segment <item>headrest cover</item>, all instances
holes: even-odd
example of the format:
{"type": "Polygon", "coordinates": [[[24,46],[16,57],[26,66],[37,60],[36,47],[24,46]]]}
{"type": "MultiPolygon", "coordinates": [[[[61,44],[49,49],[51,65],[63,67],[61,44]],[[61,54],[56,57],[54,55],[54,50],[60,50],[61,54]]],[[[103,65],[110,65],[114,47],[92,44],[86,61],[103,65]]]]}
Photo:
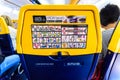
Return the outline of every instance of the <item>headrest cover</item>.
{"type": "Polygon", "coordinates": [[[110,41],[108,47],[108,49],[114,52],[115,53],[120,53],[120,19],[115,29],[110,41]]]}
{"type": "Polygon", "coordinates": [[[0,18],[0,34],[8,34],[9,32],[9,30],[6,23],[5,24],[5,20],[1,17],[0,18]]]}
{"type": "MultiPolygon", "coordinates": [[[[57,51],[66,52],[70,54],[68,55],[81,55],[88,54],[99,53],[101,50],[101,37],[100,26],[99,15],[98,11],[95,6],[93,6],[87,5],[89,6],[83,5],[27,5],[23,7],[22,7],[20,11],[19,23],[18,25],[17,44],[18,42],[17,49],[18,53],[21,53],[33,55],[56,55],[53,53],[59,52],[57,51]]],[[[67,54],[63,54],[61,55],[65,55],[67,54]]]]}

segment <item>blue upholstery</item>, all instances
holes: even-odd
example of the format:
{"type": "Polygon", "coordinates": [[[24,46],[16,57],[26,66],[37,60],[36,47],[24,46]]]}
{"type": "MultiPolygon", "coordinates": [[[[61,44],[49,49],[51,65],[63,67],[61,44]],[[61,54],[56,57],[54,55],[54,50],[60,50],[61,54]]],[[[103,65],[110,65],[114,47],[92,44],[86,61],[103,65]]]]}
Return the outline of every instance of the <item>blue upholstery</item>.
{"type": "Polygon", "coordinates": [[[9,34],[0,34],[0,45],[2,53],[3,54],[6,56],[8,56],[14,53],[14,50],[11,38],[9,34]]]}
{"type": "Polygon", "coordinates": [[[6,71],[15,66],[19,64],[20,60],[19,56],[17,55],[10,55],[12,56],[5,57],[4,61],[0,64],[0,76],[6,71]]]}
{"type": "Polygon", "coordinates": [[[106,61],[105,60],[106,64],[104,62],[103,73],[102,74],[104,78],[104,80],[120,80],[120,55],[116,53],[110,53],[112,54],[105,56],[108,57],[104,60],[108,59],[106,60],[110,60],[108,62],[106,61]]]}
{"type": "MultiPolygon", "coordinates": [[[[111,70],[112,65],[114,64],[114,59],[115,61],[116,54],[115,54],[111,52],[111,54],[107,54],[104,60],[103,66],[102,69],[102,75],[101,73],[102,78],[105,78],[103,79],[108,80],[109,74],[111,70]]],[[[110,52],[110,51],[109,50],[109,52],[110,52]]]]}
{"type": "Polygon", "coordinates": [[[47,56],[41,56],[25,55],[21,55],[22,59],[23,57],[22,61],[24,61],[25,59],[24,65],[27,65],[25,66],[24,66],[28,75],[30,79],[31,80],[41,80],[39,79],[44,80],[87,80],[91,79],[91,77],[93,73],[97,62],[98,56],[98,54],[94,55],[90,55],[76,56],[62,56],[63,60],[58,61],[54,60],[47,56]],[[25,63],[26,62],[28,63],[25,63]]]}
{"type": "Polygon", "coordinates": [[[105,60],[106,60],[104,64],[102,65],[104,65],[103,70],[102,76],[104,79],[105,80],[120,80],[120,74],[119,76],[120,72],[120,55],[116,53],[111,53],[111,54],[106,56],[105,60]]]}
{"type": "Polygon", "coordinates": [[[114,63],[114,65],[113,65],[109,75],[109,80],[120,80],[120,55],[118,54],[117,53],[114,63]]]}

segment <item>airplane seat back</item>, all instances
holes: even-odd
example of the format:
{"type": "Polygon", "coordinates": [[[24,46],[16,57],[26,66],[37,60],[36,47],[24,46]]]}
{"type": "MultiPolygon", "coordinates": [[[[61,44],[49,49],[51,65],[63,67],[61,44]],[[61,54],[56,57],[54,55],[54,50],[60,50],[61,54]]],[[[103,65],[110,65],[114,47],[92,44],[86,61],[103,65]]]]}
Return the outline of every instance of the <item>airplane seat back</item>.
{"type": "Polygon", "coordinates": [[[104,66],[102,76],[105,80],[120,80],[120,75],[119,77],[120,71],[120,66],[119,68],[120,64],[119,61],[120,63],[120,53],[119,55],[120,51],[120,32],[119,34],[120,28],[120,20],[119,20],[117,25],[116,28],[115,28],[111,38],[108,45],[108,49],[107,54],[104,61],[105,61],[103,65],[104,65],[103,68],[104,66]]]}
{"type": "Polygon", "coordinates": [[[3,54],[6,56],[8,56],[14,53],[14,49],[12,43],[12,41],[10,35],[9,30],[7,26],[7,25],[2,17],[0,17],[0,45],[2,53],[3,54]]]}
{"type": "Polygon", "coordinates": [[[94,71],[95,70],[98,59],[99,54],[101,51],[101,34],[100,25],[99,14],[95,6],[85,5],[26,5],[21,8],[19,16],[18,28],[17,39],[17,52],[21,57],[22,64],[24,67],[26,73],[29,80],[90,80],[94,71]]]}

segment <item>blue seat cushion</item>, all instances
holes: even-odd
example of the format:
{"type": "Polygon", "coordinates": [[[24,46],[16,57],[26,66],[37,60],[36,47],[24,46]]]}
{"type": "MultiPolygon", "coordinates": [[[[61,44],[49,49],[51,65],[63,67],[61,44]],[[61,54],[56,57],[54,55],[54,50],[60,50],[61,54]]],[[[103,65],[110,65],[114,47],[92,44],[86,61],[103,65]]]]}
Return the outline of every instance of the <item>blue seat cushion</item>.
{"type": "Polygon", "coordinates": [[[19,64],[20,60],[19,56],[17,55],[10,55],[12,56],[5,57],[4,61],[0,64],[0,76],[6,71],[13,67],[14,66],[19,64]]]}
{"type": "Polygon", "coordinates": [[[9,34],[4,34],[0,35],[0,45],[2,53],[3,54],[6,56],[8,56],[14,53],[14,48],[13,47],[11,38],[9,34]]]}
{"type": "MultiPolygon", "coordinates": [[[[98,57],[99,54],[94,54],[92,55],[88,55],[72,56],[65,56],[61,57],[64,59],[61,60],[51,59],[51,56],[41,56],[25,55],[21,55],[21,58],[24,65],[24,69],[26,70],[27,75],[30,79],[31,80],[85,80],[90,79],[95,69],[97,63],[98,57]]],[[[53,58],[58,57],[56,56],[52,56],[53,58]]]]}

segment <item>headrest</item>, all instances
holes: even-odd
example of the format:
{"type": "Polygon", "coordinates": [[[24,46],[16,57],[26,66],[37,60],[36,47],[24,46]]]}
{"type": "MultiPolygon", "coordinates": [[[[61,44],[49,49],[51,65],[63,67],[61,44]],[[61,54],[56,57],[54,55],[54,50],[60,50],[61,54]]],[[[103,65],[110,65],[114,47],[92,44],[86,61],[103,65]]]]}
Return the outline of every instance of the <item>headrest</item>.
{"type": "Polygon", "coordinates": [[[0,34],[8,34],[9,32],[9,30],[6,23],[2,17],[0,17],[0,34]]]}
{"type": "Polygon", "coordinates": [[[57,51],[58,52],[62,52],[65,53],[61,55],[82,55],[89,54],[100,53],[101,51],[101,35],[100,24],[99,15],[98,11],[96,7],[91,5],[26,5],[21,8],[19,16],[18,30],[17,37],[17,52],[20,54],[39,55],[45,55],[43,56],[51,55],[55,55],[57,51]]]}
{"type": "Polygon", "coordinates": [[[117,25],[112,36],[108,46],[109,47],[107,48],[115,53],[120,53],[120,20],[119,20],[117,25]]]}

